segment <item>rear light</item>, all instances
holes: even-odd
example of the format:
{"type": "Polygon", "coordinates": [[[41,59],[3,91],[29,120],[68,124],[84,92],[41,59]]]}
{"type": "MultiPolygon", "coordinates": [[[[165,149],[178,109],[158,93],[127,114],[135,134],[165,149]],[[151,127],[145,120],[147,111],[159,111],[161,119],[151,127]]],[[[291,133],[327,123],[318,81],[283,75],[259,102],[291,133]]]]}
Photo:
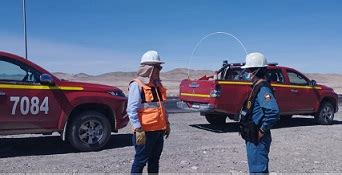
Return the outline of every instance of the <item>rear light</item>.
{"type": "Polygon", "coordinates": [[[216,98],[220,97],[221,91],[221,86],[217,84],[215,87],[215,89],[210,92],[210,97],[215,98],[216,98]]]}
{"type": "Polygon", "coordinates": [[[212,90],[210,93],[210,97],[216,98],[220,96],[221,91],[216,90],[212,90]]]}

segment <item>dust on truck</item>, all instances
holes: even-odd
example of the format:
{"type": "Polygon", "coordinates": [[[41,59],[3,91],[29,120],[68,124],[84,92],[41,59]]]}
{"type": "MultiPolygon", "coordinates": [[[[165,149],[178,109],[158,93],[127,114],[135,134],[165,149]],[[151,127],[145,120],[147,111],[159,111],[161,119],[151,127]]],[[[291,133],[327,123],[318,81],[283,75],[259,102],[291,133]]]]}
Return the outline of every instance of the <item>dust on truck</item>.
{"type": "MultiPolygon", "coordinates": [[[[241,67],[245,63],[233,63],[229,64],[224,60],[223,66],[212,76],[204,76],[198,79],[185,79],[181,81],[179,88],[179,97],[181,101],[177,103],[178,108],[200,111],[200,114],[204,116],[209,123],[216,125],[225,123],[227,118],[238,121],[240,112],[247,101],[248,96],[251,91],[251,87],[252,83],[249,79],[246,72],[241,67]]],[[[267,66],[268,71],[267,75],[272,87],[280,109],[281,118],[289,119],[294,115],[312,115],[318,124],[333,124],[334,115],[338,110],[338,96],[333,89],[324,85],[317,84],[315,80],[311,80],[300,72],[292,68],[280,66],[276,63],[272,63],[267,66]]]]}
{"type": "Polygon", "coordinates": [[[51,134],[54,132],[59,132],[63,140],[67,140],[77,149],[81,151],[91,151],[103,148],[109,140],[112,132],[116,132],[127,125],[129,120],[126,111],[127,99],[122,91],[115,87],[96,84],[67,81],[56,77],[44,69],[30,61],[16,55],[4,52],[0,52],[0,135],[27,134],[51,134]]]}

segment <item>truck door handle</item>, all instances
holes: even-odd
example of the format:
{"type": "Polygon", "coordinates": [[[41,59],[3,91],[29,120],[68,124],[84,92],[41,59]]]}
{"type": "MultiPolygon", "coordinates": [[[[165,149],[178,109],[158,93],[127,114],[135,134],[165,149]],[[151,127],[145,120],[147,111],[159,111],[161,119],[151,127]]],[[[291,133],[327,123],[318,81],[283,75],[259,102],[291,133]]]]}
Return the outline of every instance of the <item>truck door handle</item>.
{"type": "Polygon", "coordinates": [[[0,96],[5,96],[7,94],[4,92],[0,91],[0,96]]]}
{"type": "Polygon", "coordinates": [[[291,89],[291,92],[294,93],[298,93],[298,90],[294,89],[291,89]]]}

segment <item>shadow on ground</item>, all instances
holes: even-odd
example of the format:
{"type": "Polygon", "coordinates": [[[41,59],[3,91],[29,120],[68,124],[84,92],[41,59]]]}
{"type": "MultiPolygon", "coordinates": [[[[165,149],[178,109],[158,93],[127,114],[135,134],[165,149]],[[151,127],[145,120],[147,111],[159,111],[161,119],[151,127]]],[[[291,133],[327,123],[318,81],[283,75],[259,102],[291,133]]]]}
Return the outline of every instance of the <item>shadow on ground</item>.
{"type": "MultiPolygon", "coordinates": [[[[188,125],[195,128],[204,130],[217,133],[221,133],[238,132],[239,130],[238,122],[232,122],[221,125],[203,124],[198,124],[188,125]]],[[[289,128],[294,127],[298,127],[313,126],[318,125],[313,118],[292,118],[288,120],[281,120],[272,128],[274,129],[289,128]]],[[[342,121],[333,120],[333,125],[337,125],[342,124],[342,121]]],[[[326,125],[329,126],[331,125],[326,125]]]]}
{"type": "MultiPolygon", "coordinates": [[[[0,138],[0,158],[11,157],[29,156],[40,155],[50,155],[59,154],[74,153],[78,151],[73,148],[68,142],[63,142],[59,136],[43,136],[39,137],[15,138],[0,138]]],[[[132,146],[132,134],[116,134],[112,135],[108,143],[104,149],[112,149],[125,147],[132,146]]]]}

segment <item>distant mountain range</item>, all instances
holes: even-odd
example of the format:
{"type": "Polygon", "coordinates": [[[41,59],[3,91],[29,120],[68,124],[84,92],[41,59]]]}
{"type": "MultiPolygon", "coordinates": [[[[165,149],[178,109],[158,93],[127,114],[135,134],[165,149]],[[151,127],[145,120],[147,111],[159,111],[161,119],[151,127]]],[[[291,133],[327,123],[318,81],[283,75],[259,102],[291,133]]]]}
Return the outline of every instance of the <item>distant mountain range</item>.
{"type": "MultiPolygon", "coordinates": [[[[59,78],[72,81],[76,81],[97,83],[109,85],[116,86],[122,89],[127,92],[128,83],[136,77],[136,72],[118,72],[111,72],[99,75],[90,75],[83,73],[74,74],[70,74],[59,72],[53,74],[59,78]]],[[[169,91],[171,95],[178,95],[178,87],[181,80],[188,78],[188,69],[184,68],[178,68],[170,71],[161,72],[161,77],[166,87],[168,87],[169,91]]],[[[316,80],[318,83],[326,85],[332,87],[337,93],[342,94],[342,74],[332,74],[310,73],[304,73],[308,78],[316,80]]],[[[209,76],[214,74],[214,71],[208,70],[190,70],[190,79],[197,79],[205,75],[209,76]]]]}
{"type": "MultiPolygon", "coordinates": [[[[66,79],[93,78],[97,78],[104,79],[116,77],[134,77],[136,76],[136,72],[125,72],[120,71],[116,72],[111,72],[103,74],[97,75],[91,75],[83,73],[73,74],[58,72],[52,73],[56,76],[60,78],[66,79]]],[[[188,75],[188,71],[193,77],[211,74],[215,73],[213,72],[215,71],[207,70],[194,70],[190,69],[189,71],[185,68],[177,68],[170,71],[162,72],[161,71],[161,76],[164,77],[174,79],[178,79],[182,77],[186,78],[188,75]]]]}

